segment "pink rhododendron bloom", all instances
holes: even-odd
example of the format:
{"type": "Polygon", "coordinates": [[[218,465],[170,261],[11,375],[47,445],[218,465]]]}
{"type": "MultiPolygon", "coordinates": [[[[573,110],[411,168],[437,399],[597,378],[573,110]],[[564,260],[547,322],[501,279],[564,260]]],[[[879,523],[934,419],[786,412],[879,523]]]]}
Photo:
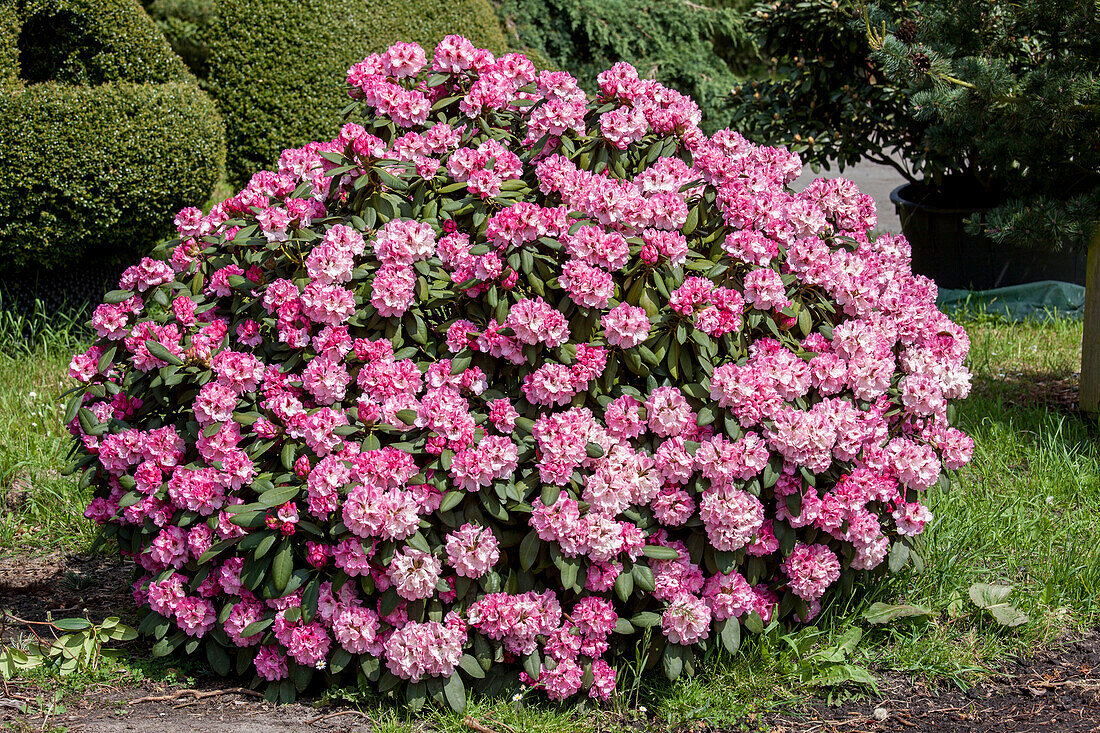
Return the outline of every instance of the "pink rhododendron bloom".
{"type": "Polygon", "coordinates": [[[795,594],[807,601],[813,601],[819,599],[828,587],[840,577],[840,563],[837,557],[828,547],[819,544],[811,545],[799,544],[783,563],[783,569],[795,594]]]}
{"type": "Polygon", "coordinates": [[[448,561],[458,575],[475,579],[485,574],[495,565],[500,555],[498,548],[499,543],[488,528],[467,523],[447,537],[445,547],[448,561]]]}
{"type": "Polygon", "coordinates": [[[707,134],[696,102],[623,62],[601,72],[588,92],[566,71],[540,71],[520,53],[496,54],[449,35],[431,50],[400,42],[347,68],[348,116],[332,138],[290,148],[209,213],[189,206],[174,218],[177,235],[122,272],[117,291],[91,313],[94,341],[68,363],[76,392],[63,410],[90,496],[85,512],[140,570],[133,597],[195,653],[244,650],[262,681],[277,682],[319,669],[335,684],[393,674],[405,685],[446,683],[453,699],[459,675],[480,676],[464,655],[491,660],[487,677],[511,674],[554,699],[611,697],[618,665],[643,635],[615,635],[636,613],[658,614],[661,634],[699,659],[716,649],[718,622],[809,623],[835,587],[883,565],[894,542],[921,533],[932,518],[925,495],[972,458],[974,441],[950,423],[948,405],[971,391],[967,333],[936,308],[936,284],[912,271],[910,246],[901,235],[878,234],[873,200],[848,181],[822,179],[794,190],[804,162],[794,152],[757,145],[730,129],[707,134]]]}
{"type": "Polygon", "coordinates": [[[624,348],[631,348],[645,341],[648,336],[650,328],[650,322],[645,312],[642,308],[623,303],[610,310],[607,314],[603,316],[602,322],[608,343],[614,346],[620,346],[624,348]]]}
{"type": "Polygon", "coordinates": [[[705,637],[709,629],[712,612],[704,600],[688,593],[681,593],[670,603],[668,608],[663,614],[661,622],[662,629],[670,642],[676,644],[690,645],[705,637]]]}

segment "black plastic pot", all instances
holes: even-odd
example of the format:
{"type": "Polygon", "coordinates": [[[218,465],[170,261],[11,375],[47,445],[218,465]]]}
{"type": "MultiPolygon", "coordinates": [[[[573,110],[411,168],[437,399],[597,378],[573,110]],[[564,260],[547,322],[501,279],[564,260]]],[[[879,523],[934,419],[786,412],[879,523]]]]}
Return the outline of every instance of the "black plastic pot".
{"type": "Polygon", "coordinates": [[[984,211],[991,207],[974,206],[961,208],[945,206],[941,200],[913,184],[906,184],[893,190],[890,195],[901,223],[903,233],[912,246],[913,272],[932,278],[941,288],[983,290],[1043,280],[1056,280],[1084,285],[1086,268],[1084,249],[1053,252],[1038,246],[1034,249],[999,245],[982,236],[973,236],[966,233],[963,222],[974,213],[984,211]]]}

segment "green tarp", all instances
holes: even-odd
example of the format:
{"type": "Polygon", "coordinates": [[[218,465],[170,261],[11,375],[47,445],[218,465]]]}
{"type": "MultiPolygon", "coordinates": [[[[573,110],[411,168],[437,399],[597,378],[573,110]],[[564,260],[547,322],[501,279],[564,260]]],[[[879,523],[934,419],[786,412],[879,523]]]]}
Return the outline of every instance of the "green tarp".
{"type": "Polygon", "coordinates": [[[1039,281],[1013,286],[982,291],[940,289],[937,301],[938,308],[949,314],[955,311],[996,314],[1014,322],[1031,319],[1045,319],[1053,317],[1074,318],[1083,318],[1085,287],[1076,284],[1058,281],[1039,281]]]}

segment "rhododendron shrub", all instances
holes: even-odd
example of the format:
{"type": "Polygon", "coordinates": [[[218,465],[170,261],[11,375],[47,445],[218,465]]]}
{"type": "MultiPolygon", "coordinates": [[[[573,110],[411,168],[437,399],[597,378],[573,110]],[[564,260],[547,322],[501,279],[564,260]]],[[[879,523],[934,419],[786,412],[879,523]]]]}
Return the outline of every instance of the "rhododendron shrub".
{"type": "Polygon", "coordinates": [[[872,201],[847,181],[817,181],[798,194],[788,187],[802,167],[795,153],[752,145],[732,131],[703,135],[695,103],[620,64],[603,73],[593,97],[562,72],[539,72],[519,54],[497,57],[450,36],[428,57],[419,46],[400,44],[349,69],[349,120],[335,140],[284,151],[279,164],[208,213],[186,209],[176,219],[179,237],[128,270],[91,321],[100,339],[70,367],[82,386],[68,407],[84,482],[97,490],[87,513],[140,569],[133,591],[158,653],[202,651],[217,672],[251,674],[284,700],[316,679],[345,675],[385,692],[402,687],[414,706],[431,696],[461,709],[469,686],[492,693],[514,679],[559,700],[582,694],[605,700],[616,687],[615,659],[641,642],[648,660],[674,678],[719,644],[735,651],[743,628],[756,633],[775,619],[810,622],[829,593],[850,589],[858,573],[904,566],[911,541],[930,519],[923,495],[969,458],[972,442],[948,423],[948,401],[967,395],[966,334],[936,309],[934,283],[911,274],[904,238],[877,236],[872,201]]]}

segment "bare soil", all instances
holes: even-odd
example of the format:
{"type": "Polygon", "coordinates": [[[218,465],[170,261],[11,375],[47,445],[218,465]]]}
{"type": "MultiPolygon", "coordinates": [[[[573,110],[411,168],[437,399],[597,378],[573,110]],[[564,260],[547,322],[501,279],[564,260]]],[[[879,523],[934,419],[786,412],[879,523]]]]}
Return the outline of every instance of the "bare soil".
{"type": "MultiPolygon", "coordinates": [[[[616,721],[613,715],[593,715],[593,723],[605,731],[628,730],[649,733],[731,733],[735,730],[768,731],[772,733],[949,733],[1100,732],[1100,630],[1029,657],[1012,661],[987,682],[969,690],[929,688],[902,677],[884,680],[882,698],[853,701],[833,708],[822,699],[811,700],[806,707],[762,713],[738,728],[715,728],[701,721],[670,728],[642,715],[616,721]]],[[[0,729],[19,731],[62,729],[73,733],[131,731],[154,733],[199,733],[373,730],[374,720],[349,708],[320,707],[307,701],[282,706],[267,703],[234,680],[202,679],[191,685],[137,679],[126,672],[117,679],[86,686],[60,700],[65,710],[51,709],[52,696],[30,681],[10,681],[0,691],[0,729]]],[[[132,616],[134,611],[129,590],[130,567],[107,557],[50,555],[35,557],[0,555],[0,607],[28,621],[86,615],[94,621],[111,615],[132,616]]],[[[519,733],[484,719],[471,732],[519,733]]],[[[9,643],[22,628],[0,628],[0,638],[9,643]]]]}
{"type": "Polygon", "coordinates": [[[904,679],[891,680],[884,688],[884,697],[834,708],[818,700],[806,709],[776,716],[771,721],[773,733],[880,733],[888,732],[985,733],[1050,732],[1079,733],[1100,731],[1100,631],[1094,630],[1082,638],[1065,642],[1057,648],[1041,652],[1030,658],[1014,660],[986,683],[968,690],[924,688],[904,679]]]}

